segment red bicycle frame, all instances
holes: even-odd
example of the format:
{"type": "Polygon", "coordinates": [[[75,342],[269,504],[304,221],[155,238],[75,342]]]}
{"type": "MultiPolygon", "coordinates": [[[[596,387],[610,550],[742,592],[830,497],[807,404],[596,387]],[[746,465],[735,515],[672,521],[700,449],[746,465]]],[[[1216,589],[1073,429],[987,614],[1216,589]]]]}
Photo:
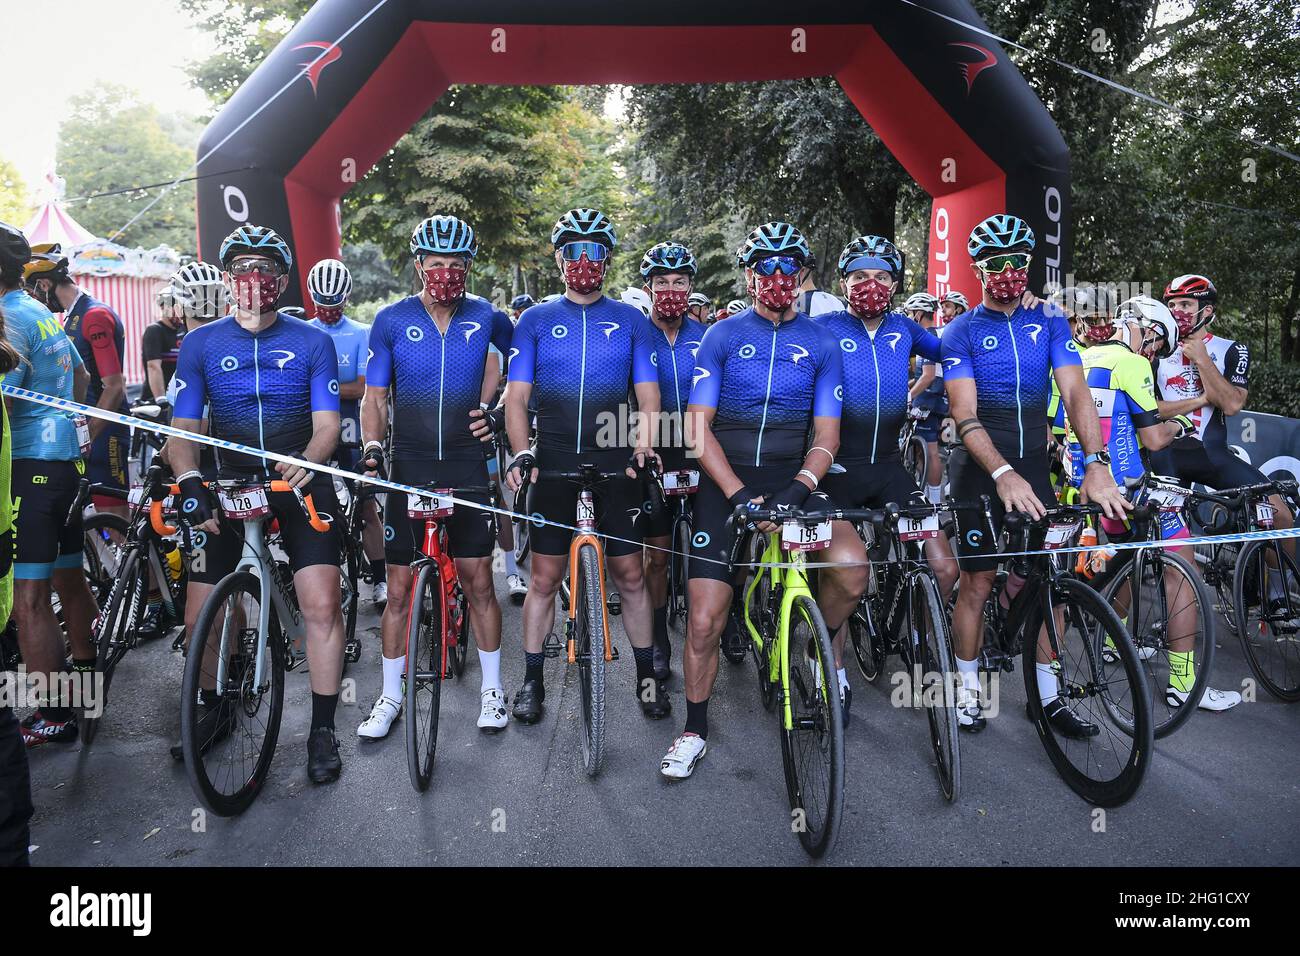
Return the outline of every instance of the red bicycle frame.
{"type": "Polygon", "coordinates": [[[459,642],[462,631],[464,609],[457,600],[458,578],[454,560],[451,554],[445,530],[437,518],[426,518],[424,524],[424,538],[421,550],[424,556],[411,563],[412,583],[408,609],[408,623],[414,613],[418,590],[414,585],[421,567],[428,562],[436,564],[442,587],[442,599],[440,603],[440,631],[444,639],[440,641],[441,649],[440,674],[446,676],[449,643],[446,637],[450,634],[452,642],[459,642]],[[455,630],[448,631],[449,609],[454,615],[455,630]]]}

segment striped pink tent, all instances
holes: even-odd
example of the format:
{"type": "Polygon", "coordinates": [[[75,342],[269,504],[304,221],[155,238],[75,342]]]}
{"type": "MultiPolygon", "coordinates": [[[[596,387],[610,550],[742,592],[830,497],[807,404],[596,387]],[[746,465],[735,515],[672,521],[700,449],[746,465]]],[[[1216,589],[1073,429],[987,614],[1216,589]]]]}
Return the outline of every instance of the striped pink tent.
{"type": "Polygon", "coordinates": [[[81,225],[57,202],[51,200],[42,204],[23,230],[30,243],[34,245],[45,243],[60,243],[65,250],[78,245],[95,241],[96,237],[81,225]]]}

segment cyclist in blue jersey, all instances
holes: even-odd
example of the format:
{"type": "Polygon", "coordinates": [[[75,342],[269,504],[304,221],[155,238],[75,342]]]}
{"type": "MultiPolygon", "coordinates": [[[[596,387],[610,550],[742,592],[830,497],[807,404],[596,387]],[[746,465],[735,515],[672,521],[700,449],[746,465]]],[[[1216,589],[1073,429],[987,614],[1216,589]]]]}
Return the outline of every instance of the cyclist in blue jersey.
{"type": "MultiPolygon", "coordinates": [[[[12,463],[13,540],[0,540],[14,567],[14,615],[18,628],[18,641],[28,673],[45,676],[49,688],[35,712],[21,723],[25,745],[76,741],[79,732],[71,701],[61,698],[58,677],[64,666],[64,640],[52,607],[51,582],[62,606],[74,671],[92,673],[97,655],[90,641],[91,622],[97,610],[82,568],[82,521],[80,513],[69,514],[84,468],[77,424],[69,413],[29,401],[5,398],[9,413],[12,463]]],[[[22,288],[22,273],[32,254],[20,230],[0,223],[0,309],[5,315],[6,337],[21,359],[2,379],[5,384],[67,400],[83,398],[89,377],[79,354],[56,317],[22,288]]]]}
{"type": "MultiPolygon", "coordinates": [[[[314,313],[311,323],[326,332],[334,342],[338,361],[340,393],[340,445],[335,457],[338,467],[352,469],[358,460],[357,452],[361,440],[360,417],[360,401],[365,393],[369,327],[344,316],[344,308],[352,290],[352,278],[345,264],[336,259],[325,259],[315,264],[308,273],[307,286],[314,313]]],[[[382,612],[387,600],[387,593],[382,524],[375,499],[367,498],[363,505],[363,550],[369,562],[373,585],[372,601],[382,612]]]]}
{"type": "Polygon", "coordinates": [[[543,643],[553,624],[555,596],[565,573],[579,491],[572,482],[548,476],[547,472],[571,472],[588,463],[607,473],[626,469],[626,478],[615,478],[602,485],[596,498],[597,524],[605,539],[606,562],[621,598],[623,622],[635,656],[637,697],[643,714],[653,720],[667,716],[672,708],[654,679],[651,614],[643,573],[640,518],[643,499],[637,470],[654,457],[650,424],[658,419],[661,405],[650,325],[639,309],[605,296],[600,290],[617,237],[608,218],[598,210],[578,207],[563,214],[550,234],[556,262],[566,288],[563,297],[531,307],[521,316],[508,361],[508,386],[505,393],[505,424],[514,454],[504,477],[511,493],[531,478],[527,507],[531,515],[559,525],[535,525],[530,529],[532,576],[523,609],[525,678],[514,704],[514,717],[527,724],[540,720],[544,698],[543,643]],[[529,449],[530,401],[535,402],[537,446],[529,449]],[[631,421],[628,410],[629,385],[634,392],[638,413],[631,421]],[[628,447],[620,433],[630,420],[628,447]]]}
{"type": "MultiPolygon", "coordinates": [[[[467,276],[478,248],[473,228],[455,216],[437,215],[420,222],[411,237],[410,248],[423,290],[379,310],[372,328],[362,424],[365,462],[377,471],[386,463],[393,481],[451,489],[478,488],[458,496],[488,504],[488,475],[481,444],[470,431],[487,387],[495,391],[496,382],[484,382],[490,347],[508,352],[513,332],[509,318],[486,300],[466,294],[467,276]],[[391,415],[391,447],[384,451],[391,415]]],[[[481,706],[477,726],[488,733],[502,730],[507,724],[506,698],[500,678],[501,615],[490,564],[497,529],[493,513],[458,504],[446,523],[450,547],[467,600],[481,667],[481,706]]],[[[389,494],[385,506],[385,553],[388,564],[389,601],[382,618],[383,691],[357,733],[368,740],[385,737],[400,712],[413,561],[422,543],[424,521],[408,518],[406,495],[389,494]]]]}
{"type": "MultiPolygon", "coordinates": [[[[899,437],[908,413],[910,366],[914,355],[937,361],[940,340],[915,321],[888,308],[903,272],[903,256],[892,242],[882,237],[867,235],[850,241],[839,257],[838,267],[849,308],[815,318],[837,340],[844,370],[839,452],[821,487],[838,506],[882,508],[891,502],[903,506],[916,502],[922,493],[900,460],[899,437]]],[[[946,537],[927,540],[924,551],[934,569],[945,599],[956,582],[957,570],[946,537]]],[[[834,648],[845,723],[851,708],[851,693],[842,661],[846,626],[834,634],[834,648]]]]}
{"type": "MultiPolygon", "coordinates": [[[[339,442],[338,358],[329,336],[302,320],[280,314],[274,306],[288,284],[293,255],[280,235],[264,227],[244,224],[223,240],[219,255],[231,296],[232,314],[195,329],[184,337],[178,361],[174,425],[198,432],[206,411],[209,434],[219,438],[316,463],[328,462],[339,442]]],[[[344,642],[337,531],[315,532],[293,493],[268,493],[290,564],[305,626],[313,709],[308,740],[308,776],[316,784],[335,781],[342,769],[334,726],[340,683],[344,642]]],[[[200,468],[198,448],[190,441],[178,440],[168,452],[180,485],[178,513],[191,555],[190,574],[202,584],[214,585],[235,568],[239,553],[239,528],[216,514],[200,468]]],[[[339,514],[332,478],[296,464],[277,463],[272,470],[264,458],[219,449],[215,457],[220,475],[267,483],[276,477],[311,495],[319,511],[331,516],[339,514]]],[[[212,739],[229,732],[227,712],[212,690],[206,690],[200,720],[212,726],[200,729],[200,739],[212,739]]]]}
{"type": "MultiPolygon", "coordinates": [[[[684,729],[660,763],[661,774],[674,780],[688,777],[707,750],[708,706],[717,674],[720,640],[733,598],[727,519],[738,505],[761,502],[772,508],[809,509],[830,504],[818,486],[832,464],[840,444],[842,368],[837,340],[821,325],[794,309],[799,286],[810,252],[804,236],[789,223],[769,222],[752,230],[736,255],[755,305],[708,329],[697,353],[686,431],[703,473],[694,504],[696,521],[689,565],[689,605],[684,667],[687,713],[684,729]]],[[[825,561],[845,566],[818,574],[818,600],[831,633],[845,621],[868,582],[862,542],[850,524],[836,521],[825,561]]]]}
{"type": "MultiPolygon", "coordinates": [[[[1118,521],[1131,506],[1112,477],[1096,411],[1066,319],[1058,309],[1039,303],[1023,306],[1035,237],[1025,221],[1006,214],[989,217],[974,228],[968,242],[971,267],[983,290],[983,302],[955,319],[945,328],[941,349],[945,385],[961,446],[953,451],[948,465],[952,495],[969,501],[987,493],[992,503],[994,539],[988,539],[980,516],[959,516],[960,587],[952,618],[960,685],[958,691],[959,727],[973,733],[985,726],[978,680],[978,657],[983,631],[983,609],[995,576],[1001,522],[1006,511],[1024,511],[1038,519],[1055,503],[1046,454],[1050,381],[1054,377],[1084,454],[1080,499],[1101,505],[1108,517],[1118,521]]],[[[1064,736],[1086,736],[1098,731],[1075,716],[1057,695],[1056,677],[1040,647],[1039,687],[1045,701],[1045,714],[1064,736]]]]}
{"type": "MultiPolygon", "coordinates": [[[[640,266],[645,292],[651,298],[650,335],[654,350],[652,359],[657,370],[662,412],[657,444],[665,472],[687,471],[692,463],[687,461],[682,423],[688,403],[697,350],[705,332],[704,326],[688,315],[692,282],[697,270],[696,258],[684,244],[669,241],[657,244],[645,253],[640,266]]],[[[670,539],[672,530],[672,515],[666,506],[649,510],[644,519],[646,584],[653,612],[655,678],[661,682],[668,680],[671,651],[667,623],[667,601],[670,539]]]]}
{"type": "MultiPolygon", "coordinates": [[[[25,270],[25,280],[30,293],[53,312],[63,314],[64,328],[91,376],[85,399],[88,404],[114,412],[127,412],[125,377],[125,329],[122,321],[112,308],[83,292],[69,275],[67,258],[62,255],[58,243],[34,247],[34,257],[25,270]]],[[[91,416],[88,423],[92,445],[86,464],[90,481],[125,491],[127,487],[127,464],[130,440],[129,427],[91,416]]],[[[128,510],[120,499],[97,495],[92,498],[97,510],[108,511],[125,518],[128,510]]]]}

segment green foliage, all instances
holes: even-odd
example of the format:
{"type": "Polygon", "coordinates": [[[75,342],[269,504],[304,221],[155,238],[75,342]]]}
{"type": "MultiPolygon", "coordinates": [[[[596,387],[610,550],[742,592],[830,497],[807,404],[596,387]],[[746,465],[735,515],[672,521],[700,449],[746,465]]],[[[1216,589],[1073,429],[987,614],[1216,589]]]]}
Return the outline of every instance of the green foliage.
{"type": "Polygon", "coordinates": [[[26,184],[14,165],[0,156],[0,221],[22,227],[33,213],[33,209],[26,184]]]}
{"type": "Polygon", "coordinates": [[[348,268],[353,280],[352,302],[362,302],[382,299],[390,301],[405,292],[405,285],[395,277],[380,247],[373,243],[345,244],[342,250],[342,259],[348,268]]]}
{"type": "Polygon", "coordinates": [[[1274,362],[1252,362],[1247,406],[1253,411],[1271,413],[1293,418],[1300,418],[1300,365],[1293,363],[1274,362]]]}
{"type": "Polygon", "coordinates": [[[314,0],[179,0],[181,6],[207,34],[214,51],[191,66],[190,71],[194,84],[208,96],[215,109],[226,102],[273,48],[312,7],[314,0]]]}

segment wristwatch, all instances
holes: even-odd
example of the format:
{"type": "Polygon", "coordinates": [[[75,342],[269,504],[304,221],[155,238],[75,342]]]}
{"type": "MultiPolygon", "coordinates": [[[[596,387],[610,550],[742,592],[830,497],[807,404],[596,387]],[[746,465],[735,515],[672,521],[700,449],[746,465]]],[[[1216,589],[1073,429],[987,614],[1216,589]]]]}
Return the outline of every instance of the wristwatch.
{"type": "Polygon", "coordinates": [[[1108,450],[1104,448],[1102,450],[1086,455],[1082,462],[1085,468],[1092,464],[1097,463],[1109,468],[1111,463],[1111,457],[1108,450]]]}

